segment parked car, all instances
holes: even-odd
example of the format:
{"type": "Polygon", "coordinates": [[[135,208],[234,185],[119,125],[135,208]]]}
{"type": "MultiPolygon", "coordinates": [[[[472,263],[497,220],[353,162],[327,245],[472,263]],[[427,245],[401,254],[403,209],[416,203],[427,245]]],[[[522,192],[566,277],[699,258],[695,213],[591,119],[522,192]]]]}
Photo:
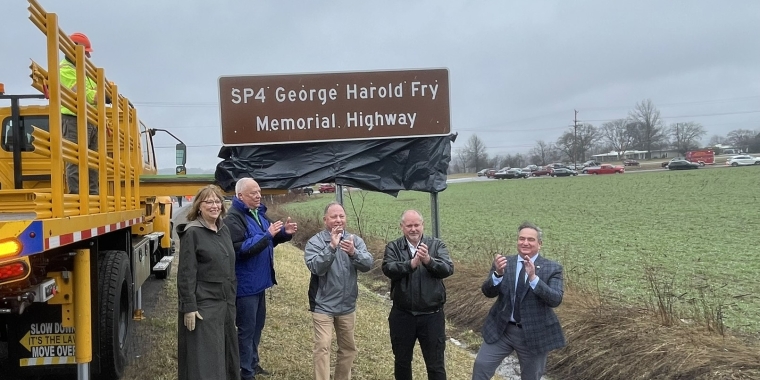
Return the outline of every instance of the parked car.
{"type": "Polygon", "coordinates": [[[563,167],[563,168],[554,168],[551,174],[552,177],[573,176],[577,176],[578,172],[575,170],[563,167]]]}
{"type": "Polygon", "coordinates": [[[496,179],[507,179],[526,178],[530,175],[528,172],[524,172],[518,168],[513,168],[511,169],[497,172],[494,177],[496,179]]]}
{"type": "Polygon", "coordinates": [[[332,184],[326,183],[322,183],[324,184],[320,184],[318,190],[321,193],[335,193],[336,191],[336,187],[332,184]]]}
{"type": "Polygon", "coordinates": [[[620,165],[614,166],[610,164],[603,164],[598,167],[590,167],[584,168],[582,172],[585,174],[592,174],[596,175],[601,174],[621,174],[625,172],[625,167],[620,165]]]}
{"type": "Polygon", "coordinates": [[[494,176],[497,171],[496,169],[488,169],[485,174],[487,178],[494,178],[494,176]]]}
{"type": "Polygon", "coordinates": [[[698,165],[699,166],[705,166],[705,162],[703,161],[693,161],[683,157],[676,157],[667,162],[664,162],[660,165],[664,168],[670,167],[669,166],[669,164],[676,161],[685,161],[693,163],[698,165]]]}
{"type": "Polygon", "coordinates": [[[602,163],[594,160],[591,160],[584,162],[582,168],[593,167],[598,167],[602,165],[602,163]]]}
{"type": "Polygon", "coordinates": [[[700,164],[681,159],[682,160],[671,160],[667,166],[669,170],[679,170],[698,169],[701,165],[700,164]]]}
{"type": "Polygon", "coordinates": [[[531,176],[536,177],[544,175],[550,175],[552,171],[552,168],[548,166],[542,166],[531,172],[531,176]]]}
{"type": "Polygon", "coordinates": [[[485,168],[487,169],[483,169],[477,172],[477,176],[479,177],[483,176],[487,176],[486,175],[489,170],[494,170],[490,168],[485,168]]]}
{"type": "Polygon", "coordinates": [[[739,155],[737,156],[732,156],[726,161],[726,165],[736,167],[736,166],[755,165],[760,165],[760,157],[755,157],[748,155],[739,155]]]}
{"type": "Polygon", "coordinates": [[[626,160],[623,162],[624,166],[640,166],[640,163],[636,160],[628,159],[630,160],[626,160]]]}
{"type": "Polygon", "coordinates": [[[301,188],[296,188],[289,190],[293,193],[298,194],[305,194],[309,196],[310,196],[313,194],[314,190],[312,187],[299,187],[301,188]]]}

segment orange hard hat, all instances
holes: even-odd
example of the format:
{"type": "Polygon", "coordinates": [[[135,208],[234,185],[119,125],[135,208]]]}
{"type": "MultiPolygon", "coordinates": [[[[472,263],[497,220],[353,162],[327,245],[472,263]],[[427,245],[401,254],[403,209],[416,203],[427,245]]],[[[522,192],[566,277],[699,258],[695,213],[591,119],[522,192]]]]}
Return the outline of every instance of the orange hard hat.
{"type": "Polygon", "coordinates": [[[79,44],[84,46],[86,52],[92,52],[93,50],[89,39],[86,35],[82,33],[77,32],[70,35],[70,38],[74,43],[79,44]]]}

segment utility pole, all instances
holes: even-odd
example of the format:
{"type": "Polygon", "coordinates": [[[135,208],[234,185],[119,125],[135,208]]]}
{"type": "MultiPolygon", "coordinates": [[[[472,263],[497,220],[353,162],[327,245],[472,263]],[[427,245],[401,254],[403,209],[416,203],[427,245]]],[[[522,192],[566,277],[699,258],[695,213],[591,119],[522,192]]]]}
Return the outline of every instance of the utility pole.
{"type": "Polygon", "coordinates": [[[578,111],[574,109],[574,135],[573,156],[573,165],[577,170],[577,165],[578,161],[577,158],[577,132],[578,122],[577,117],[578,111]]]}

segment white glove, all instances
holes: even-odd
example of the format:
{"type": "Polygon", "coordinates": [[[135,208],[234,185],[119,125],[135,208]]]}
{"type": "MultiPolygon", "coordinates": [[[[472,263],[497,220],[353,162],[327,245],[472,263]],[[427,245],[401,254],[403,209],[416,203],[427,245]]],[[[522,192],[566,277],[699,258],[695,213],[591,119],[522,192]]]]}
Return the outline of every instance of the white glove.
{"type": "Polygon", "coordinates": [[[185,313],[184,316],[184,324],[189,331],[193,331],[195,329],[196,323],[196,317],[201,320],[204,320],[198,311],[194,311],[194,312],[185,313]]]}

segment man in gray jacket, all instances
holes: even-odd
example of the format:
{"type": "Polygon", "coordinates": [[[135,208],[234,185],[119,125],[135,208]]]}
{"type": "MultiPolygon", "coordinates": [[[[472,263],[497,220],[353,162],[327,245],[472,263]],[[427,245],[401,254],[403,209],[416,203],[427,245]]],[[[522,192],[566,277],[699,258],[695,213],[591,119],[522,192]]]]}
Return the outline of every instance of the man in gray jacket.
{"type": "Polygon", "coordinates": [[[351,367],[358,353],[354,339],[355,313],[358,292],[357,271],[368,272],[371,268],[374,259],[367,250],[365,243],[360,237],[348,234],[345,230],[346,224],[346,216],[343,208],[338,202],[331,202],[325,209],[323,220],[326,229],[316,234],[307,242],[304,253],[304,258],[306,265],[312,274],[308,294],[314,329],[314,338],[313,359],[315,380],[330,380],[330,352],[333,328],[335,329],[338,347],[334,380],[347,380],[351,378],[351,367]]]}

